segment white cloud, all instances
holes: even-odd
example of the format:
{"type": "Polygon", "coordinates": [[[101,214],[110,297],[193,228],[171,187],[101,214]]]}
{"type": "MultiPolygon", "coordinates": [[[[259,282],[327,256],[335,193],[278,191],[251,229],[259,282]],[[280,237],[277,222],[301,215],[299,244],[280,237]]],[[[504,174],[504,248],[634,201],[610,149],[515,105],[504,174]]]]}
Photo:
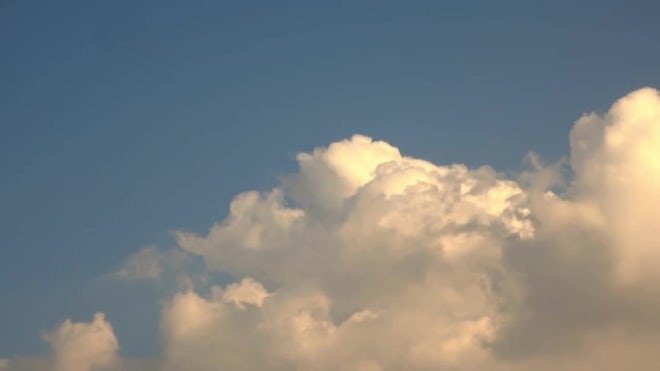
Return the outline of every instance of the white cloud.
{"type": "Polygon", "coordinates": [[[59,326],[56,330],[47,332],[43,336],[44,340],[50,344],[53,354],[54,371],[88,371],[103,367],[107,368],[112,366],[117,357],[118,343],[110,324],[105,318],[104,313],[96,313],[92,322],[88,323],[81,322],[77,323],[67,320],[59,326]]]}
{"type": "Polygon", "coordinates": [[[591,114],[580,119],[571,132],[572,156],[572,165],[576,172],[575,192],[581,201],[597,203],[612,242],[615,255],[617,279],[624,284],[633,284],[642,280],[660,278],[656,267],[660,260],[660,236],[657,232],[660,211],[657,206],[660,202],[660,98],[657,91],[647,88],[632,93],[615,103],[608,113],[602,117],[591,114]]]}
{"type": "MultiPolygon", "coordinates": [[[[462,164],[443,166],[404,156],[394,146],[359,135],[298,156],[299,172],[285,178],[282,186],[265,193],[251,191],[235,196],[226,219],[213,225],[205,236],[178,230],[175,235],[180,251],[168,254],[149,247],[131,258],[118,274],[124,278],[158,279],[163,271],[164,254],[198,255],[208,270],[230,273],[237,282],[204,290],[196,280],[167,300],[162,312],[162,354],[149,368],[163,370],[459,370],[585,370],[656,369],[660,357],[653,349],[660,338],[660,290],[657,286],[660,252],[660,140],[660,99],[655,89],[641,89],[621,99],[604,115],[588,114],[577,121],[571,133],[570,179],[561,178],[561,163],[545,165],[531,155],[531,169],[514,181],[488,167],[469,169],[462,164]],[[559,183],[561,191],[548,189],[559,183]]],[[[46,337],[54,349],[55,362],[68,370],[83,370],[115,360],[118,347],[109,324],[101,315],[90,324],[66,323],[46,337]]],[[[185,270],[184,265],[169,264],[170,270],[185,270]]]]}
{"type": "Polygon", "coordinates": [[[620,325],[630,331],[625,338],[621,331],[618,341],[635,344],[636,339],[647,337],[660,329],[660,292],[654,283],[659,277],[656,267],[660,261],[660,236],[656,232],[660,226],[660,210],[653,206],[660,204],[660,99],[656,90],[646,88],[632,93],[616,102],[605,115],[588,114],[577,121],[571,132],[571,167],[575,176],[562,195],[556,195],[550,192],[530,192],[531,210],[536,221],[536,233],[533,240],[508,245],[505,261],[507,270],[525,278],[519,280],[526,293],[523,301],[511,311],[511,319],[499,337],[500,350],[504,355],[517,358],[537,354],[564,352],[579,345],[586,339],[620,325]]]}
{"type": "Polygon", "coordinates": [[[251,304],[260,307],[263,305],[264,300],[268,298],[269,295],[262,285],[250,278],[244,278],[241,282],[228,285],[221,299],[226,302],[235,304],[240,309],[244,309],[246,304],[251,304]]]}
{"type": "MultiPolygon", "coordinates": [[[[205,345],[214,349],[225,347],[227,343],[252,344],[249,352],[232,352],[231,362],[216,353],[194,358],[213,359],[212,366],[264,368],[252,364],[254,352],[272,361],[268,368],[328,370],[365,368],[380,369],[434,369],[473,364],[489,356],[484,344],[493,341],[500,317],[490,278],[501,273],[500,262],[505,239],[511,236],[530,238],[534,228],[527,217],[524,192],[515,182],[504,179],[489,168],[471,170],[462,165],[440,166],[400,155],[397,149],[384,142],[374,142],[363,135],[298,156],[302,172],[287,179],[285,190],[277,189],[265,194],[250,192],[238,196],[232,203],[230,217],[213,227],[206,237],[179,231],[178,242],[184,250],[203,257],[208,267],[264,283],[274,291],[267,296],[260,289],[262,301],[251,313],[239,313],[216,298],[189,297],[191,308],[205,308],[215,321],[198,329],[240,327],[238,331],[212,337],[200,334],[191,339],[205,339],[205,345]],[[286,204],[285,196],[296,201],[299,207],[291,208],[286,204]]],[[[180,328],[177,322],[165,321],[165,328],[180,328]]],[[[182,320],[185,316],[166,317],[182,320]]],[[[180,308],[177,300],[171,307],[180,308]]]]}

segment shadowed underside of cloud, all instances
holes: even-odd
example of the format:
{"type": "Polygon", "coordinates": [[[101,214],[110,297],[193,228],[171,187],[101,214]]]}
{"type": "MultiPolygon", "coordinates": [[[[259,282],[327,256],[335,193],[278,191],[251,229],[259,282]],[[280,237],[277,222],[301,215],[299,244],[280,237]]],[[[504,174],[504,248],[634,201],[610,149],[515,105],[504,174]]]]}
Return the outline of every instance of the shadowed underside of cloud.
{"type": "Polygon", "coordinates": [[[228,216],[203,235],[176,231],[177,252],[149,248],[137,253],[117,275],[124,279],[162,280],[164,275],[178,275],[180,284],[166,301],[161,314],[162,352],[158,359],[141,361],[122,359],[110,323],[99,313],[90,324],[67,321],[43,336],[53,349],[50,356],[0,361],[0,370],[313,370],[622,370],[655,370],[660,361],[656,348],[660,341],[660,275],[656,268],[660,263],[660,109],[659,92],[646,87],[619,99],[605,115],[588,114],[579,119],[571,131],[570,179],[562,179],[562,163],[543,165],[533,160],[531,169],[512,180],[487,167],[470,169],[462,165],[441,166],[403,155],[392,145],[359,135],[298,156],[299,171],[283,179],[280,187],[264,193],[249,191],[234,197],[228,216]],[[186,269],[185,256],[201,256],[206,271],[229,273],[236,281],[222,287],[186,269]]]}

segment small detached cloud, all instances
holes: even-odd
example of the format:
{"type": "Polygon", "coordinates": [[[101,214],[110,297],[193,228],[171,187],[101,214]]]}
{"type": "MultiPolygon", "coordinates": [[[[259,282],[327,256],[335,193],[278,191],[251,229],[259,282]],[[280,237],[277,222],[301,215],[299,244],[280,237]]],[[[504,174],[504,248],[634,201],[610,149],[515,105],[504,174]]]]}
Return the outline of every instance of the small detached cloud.
{"type": "Polygon", "coordinates": [[[533,371],[554,370],[656,370],[660,357],[655,349],[660,340],[660,288],[656,285],[660,260],[660,106],[658,91],[646,87],[619,99],[605,115],[587,114],[577,121],[570,134],[571,153],[568,161],[545,165],[535,156],[529,156],[530,169],[514,180],[488,167],[472,169],[460,164],[440,165],[403,155],[395,146],[360,135],[297,155],[299,171],[285,178],[280,186],[267,192],[248,191],[235,196],[226,219],[215,223],[205,235],[176,230],[177,249],[164,251],[149,246],[130,258],[115,276],[128,281],[161,279],[165,271],[187,276],[187,265],[177,263],[195,257],[203,261],[204,271],[226,273],[235,279],[229,285],[193,279],[165,298],[160,316],[162,352],[156,359],[143,361],[120,359],[118,342],[107,319],[98,313],[90,323],[65,322],[43,336],[52,348],[52,357],[0,360],[0,369],[18,370],[29,361],[34,369],[81,371],[120,368],[124,370],[379,370],[533,371]],[[571,177],[563,176],[562,166],[570,166],[571,177]]]}
{"type": "Polygon", "coordinates": [[[162,280],[164,275],[173,273],[181,272],[186,269],[186,265],[190,262],[190,256],[184,252],[179,250],[172,250],[164,251],[154,246],[148,246],[143,248],[129,258],[112,276],[117,279],[125,281],[152,281],[157,282],[162,280]]]}
{"type": "Polygon", "coordinates": [[[129,281],[147,280],[148,281],[158,281],[161,279],[165,257],[164,257],[162,252],[155,246],[149,246],[142,249],[128,259],[120,269],[114,274],[117,278],[129,281]]]}

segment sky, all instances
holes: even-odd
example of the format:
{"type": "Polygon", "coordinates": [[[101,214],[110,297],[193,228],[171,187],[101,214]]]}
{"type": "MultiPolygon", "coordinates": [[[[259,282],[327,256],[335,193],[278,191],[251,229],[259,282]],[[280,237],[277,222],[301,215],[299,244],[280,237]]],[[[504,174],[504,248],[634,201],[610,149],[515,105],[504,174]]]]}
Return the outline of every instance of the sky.
{"type": "Polygon", "coordinates": [[[522,370],[582,366],[609,349],[624,359],[655,362],[651,351],[643,354],[615,345],[631,336],[640,353],[660,339],[660,331],[635,332],[639,327],[660,328],[649,311],[657,307],[656,290],[643,284],[658,253],[656,213],[649,206],[660,192],[658,94],[652,88],[660,87],[660,6],[650,1],[0,1],[0,369],[89,371],[93,366],[174,370],[192,359],[202,359],[195,369],[214,369],[219,363],[231,369],[514,369],[506,362],[516,361],[522,370]],[[389,348],[411,350],[396,361],[375,346],[356,358],[346,347],[357,348],[374,333],[393,340],[389,348]],[[289,338],[276,324],[306,322],[314,339],[289,338]],[[262,356],[252,360],[217,358],[209,348],[245,355],[248,348],[262,356]],[[410,317],[436,319],[445,333],[426,333],[410,317]],[[225,329],[233,336],[198,334],[198,326],[225,329]],[[311,309],[308,318],[286,317],[297,305],[311,309]],[[435,248],[444,251],[438,263],[420,263],[435,248]],[[101,335],[98,349],[70,350],[101,335]],[[240,336],[255,329],[270,328],[264,336],[240,336]],[[371,319],[399,326],[356,325],[371,319]],[[291,346],[280,349],[272,345],[272,337],[291,346]],[[525,327],[549,336],[539,341],[525,327]],[[395,304],[408,300],[418,313],[395,304]],[[575,303],[566,307],[549,304],[559,300],[575,303]]]}

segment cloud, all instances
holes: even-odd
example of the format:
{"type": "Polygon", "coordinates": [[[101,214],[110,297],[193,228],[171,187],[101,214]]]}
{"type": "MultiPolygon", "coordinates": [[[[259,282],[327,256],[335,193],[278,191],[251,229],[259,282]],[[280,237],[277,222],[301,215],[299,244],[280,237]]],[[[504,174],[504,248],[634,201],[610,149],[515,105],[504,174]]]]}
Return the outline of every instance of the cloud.
{"type": "Polygon", "coordinates": [[[154,246],[148,246],[141,249],[127,260],[112,276],[114,278],[127,281],[161,281],[164,273],[181,270],[188,261],[188,256],[179,250],[163,251],[154,246]]]}
{"type": "Polygon", "coordinates": [[[128,280],[151,280],[156,281],[161,280],[163,259],[162,254],[156,246],[150,246],[142,249],[137,253],[129,258],[119,270],[115,274],[117,278],[128,280]]]}
{"type": "MultiPolygon", "coordinates": [[[[226,285],[208,280],[193,280],[165,300],[161,314],[162,354],[148,365],[117,359],[118,346],[109,323],[99,314],[91,324],[66,322],[45,337],[53,349],[52,364],[74,371],[115,364],[125,369],[206,370],[488,370],[654,370],[660,360],[655,348],[660,339],[660,289],[656,286],[660,256],[660,170],[660,98],[655,90],[646,87],[619,99],[605,115],[587,114],[577,121],[570,134],[571,158],[546,165],[536,156],[528,157],[530,168],[514,180],[488,167],[470,169],[460,164],[442,166],[403,155],[392,145],[360,135],[297,156],[300,171],[284,178],[281,185],[267,192],[247,191],[234,197],[227,217],[202,234],[176,230],[177,251],[165,252],[148,247],[129,259],[118,275],[125,278],[159,280],[168,256],[198,257],[207,272],[224,272],[234,279],[226,285]]],[[[167,263],[168,269],[187,276],[186,266],[167,263]]],[[[13,371],[16,359],[6,362],[13,371]]]]}
{"type": "Polygon", "coordinates": [[[94,368],[111,366],[116,359],[118,348],[118,343],[110,323],[106,321],[103,313],[96,313],[91,323],[77,323],[67,320],[55,330],[44,333],[43,338],[52,347],[55,371],[87,371],[94,368]]]}
{"type": "Polygon", "coordinates": [[[525,287],[525,299],[512,313],[513,319],[500,334],[500,351],[509,356],[522,357],[537,353],[560,352],[578,346],[583,338],[618,326],[633,332],[619,341],[631,341],[659,331],[660,291],[654,283],[659,278],[656,267],[660,260],[660,236],[656,232],[660,225],[660,210],[653,206],[660,204],[660,100],[657,91],[648,88],[636,91],[617,101],[605,115],[587,114],[577,121],[571,132],[571,154],[570,163],[574,177],[560,196],[550,192],[530,192],[531,210],[537,222],[534,240],[514,241],[508,246],[505,257],[506,269],[520,276],[519,283],[525,287]]]}
{"type": "Polygon", "coordinates": [[[656,206],[660,200],[660,117],[660,98],[657,91],[650,89],[643,89],[632,93],[618,101],[605,116],[588,115],[579,120],[571,132],[572,165],[576,172],[575,191],[580,200],[597,204],[612,241],[616,264],[616,278],[621,284],[634,285],[643,280],[659,277],[654,265],[660,261],[660,236],[657,232],[659,211],[656,206]]]}
{"type": "MultiPolygon", "coordinates": [[[[235,277],[248,277],[272,290],[260,306],[247,314],[240,313],[217,298],[186,297],[197,308],[205,308],[209,315],[195,315],[199,318],[214,318],[213,325],[199,326],[201,331],[240,325],[242,330],[227,333],[215,343],[208,335],[193,336],[215,349],[229,343],[262,344],[248,353],[233,352],[232,364],[215,351],[202,359],[212,358],[214,367],[251,369],[241,363],[252,361],[254,352],[273,360],[282,369],[301,367],[314,370],[353,369],[360,367],[383,369],[456,367],[486,357],[487,351],[482,345],[492,340],[500,318],[497,299],[485,293],[492,292],[490,276],[502,275],[500,263],[504,239],[512,234],[527,239],[533,232],[524,203],[525,193],[515,182],[503,178],[488,167],[471,170],[462,165],[440,166],[400,155],[397,149],[384,142],[374,142],[363,135],[299,156],[302,172],[287,179],[286,188],[264,193],[248,192],[235,197],[228,218],[214,226],[205,237],[179,231],[177,241],[185,251],[202,256],[208,268],[231,273],[235,277]],[[285,196],[291,197],[299,207],[288,207],[285,196]],[[318,187],[316,181],[333,187],[318,187]]],[[[176,323],[166,322],[165,327],[180,328],[176,323]]],[[[171,306],[178,309],[183,303],[176,300],[171,306]]],[[[186,317],[177,314],[177,322],[186,317]]]]}
{"type": "Polygon", "coordinates": [[[50,345],[50,354],[42,356],[16,357],[9,359],[0,359],[0,370],[19,371],[139,371],[159,370],[159,365],[157,360],[121,359],[118,354],[119,345],[112,326],[103,313],[96,313],[90,322],[77,322],[67,319],[52,330],[44,331],[41,338],[50,345]]]}

